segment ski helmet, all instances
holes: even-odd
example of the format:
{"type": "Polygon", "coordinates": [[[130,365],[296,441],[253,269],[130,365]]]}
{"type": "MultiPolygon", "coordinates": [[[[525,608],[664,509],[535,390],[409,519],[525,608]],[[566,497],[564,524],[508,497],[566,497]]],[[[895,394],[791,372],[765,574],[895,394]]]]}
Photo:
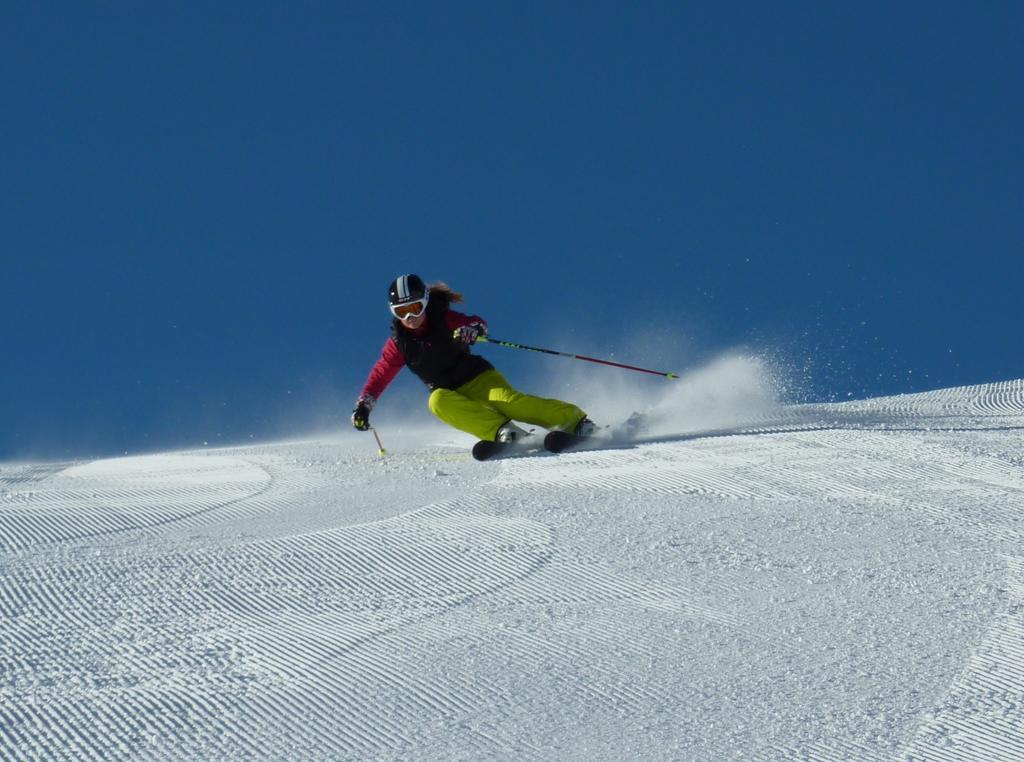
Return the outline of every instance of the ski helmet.
{"type": "Polygon", "coordinates": [[[421,278],[413,273],[397,277],[389,286],[389,303],[392,313],[399,318],[409,315],[418,315],[427,305],[429,298],[429,289],[421,278]],[[412,309],[405,309],[406,305],[412,309]]]}

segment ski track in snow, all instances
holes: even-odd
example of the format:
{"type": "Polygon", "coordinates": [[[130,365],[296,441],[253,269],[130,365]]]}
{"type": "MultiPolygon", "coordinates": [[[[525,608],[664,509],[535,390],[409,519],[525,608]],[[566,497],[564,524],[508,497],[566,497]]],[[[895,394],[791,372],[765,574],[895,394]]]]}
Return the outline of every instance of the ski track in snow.
{"type": "Polygon", "coordinates": [[[839,404],[792,406],[726,429],[685,432],[657,431],[624,446],[477,464],[463,450],[415,446],[378,460],[364,437],[125,458],[76,464],[0,464],[0,759],[616,759],[1019,760],[1024,750],[1024,380],[839,404]]]}

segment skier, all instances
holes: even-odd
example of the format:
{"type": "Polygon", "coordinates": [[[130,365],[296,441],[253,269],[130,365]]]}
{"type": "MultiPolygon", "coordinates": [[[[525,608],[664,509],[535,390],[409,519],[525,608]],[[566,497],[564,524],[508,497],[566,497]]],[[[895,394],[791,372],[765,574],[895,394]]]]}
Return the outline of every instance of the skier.
{"type": "Polygon", "coordinates": [[[470,346],[487,333],[487,324],[480,316],[463,314],[450,308],[452,304],[462,302],[464,298],[441,281],[427,286],[417,274],[406,274],[395,279],[389,287],[389,305],[393,316],[391,336],[387,340],[363,387],[351,416],[352,425],[361,432],[369,429],[369,416],[378,399],[403,366],[408,366],[431,390],[428,402],[430,411],[442,421],[481,440],[509,444],[528,435],[514,420],[585,437],[593,432],[594,424],[578,406],[555,399],[541,398],[517,391],[486,359],[470,352],[470,346]]]}

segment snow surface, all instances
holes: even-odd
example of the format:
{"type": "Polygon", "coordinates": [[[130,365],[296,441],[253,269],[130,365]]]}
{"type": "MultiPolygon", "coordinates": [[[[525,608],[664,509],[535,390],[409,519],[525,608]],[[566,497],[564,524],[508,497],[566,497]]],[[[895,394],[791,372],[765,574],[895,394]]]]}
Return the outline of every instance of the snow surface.
{"type": "Polygon", "coordinates": [[[0,755],[1,759],[680,759],[961,760],[1024,759],[1024,380],[828,405],[780,406],[751,389],[691,383],[659,404],[656,425],[644,438],[621,447],[477,463],[468,456],[469,440],[447,430],[382,429],[388,456],[380,458],[370,435],[67,464],[0,464],[0,755]]]}

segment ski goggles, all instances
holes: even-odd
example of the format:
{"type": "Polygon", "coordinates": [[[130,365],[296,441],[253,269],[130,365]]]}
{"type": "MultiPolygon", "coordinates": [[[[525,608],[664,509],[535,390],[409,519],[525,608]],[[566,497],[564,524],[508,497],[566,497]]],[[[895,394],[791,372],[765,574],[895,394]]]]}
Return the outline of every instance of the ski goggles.
{"type": "Polygon", "coordinates": [[[423,313],[427,305],[428,297],[424,296],[423,298],[412,302],[408,302],[396,305],[389,305],[393,315],[400,320],[411,317],[417,317],[423,313]]]}

